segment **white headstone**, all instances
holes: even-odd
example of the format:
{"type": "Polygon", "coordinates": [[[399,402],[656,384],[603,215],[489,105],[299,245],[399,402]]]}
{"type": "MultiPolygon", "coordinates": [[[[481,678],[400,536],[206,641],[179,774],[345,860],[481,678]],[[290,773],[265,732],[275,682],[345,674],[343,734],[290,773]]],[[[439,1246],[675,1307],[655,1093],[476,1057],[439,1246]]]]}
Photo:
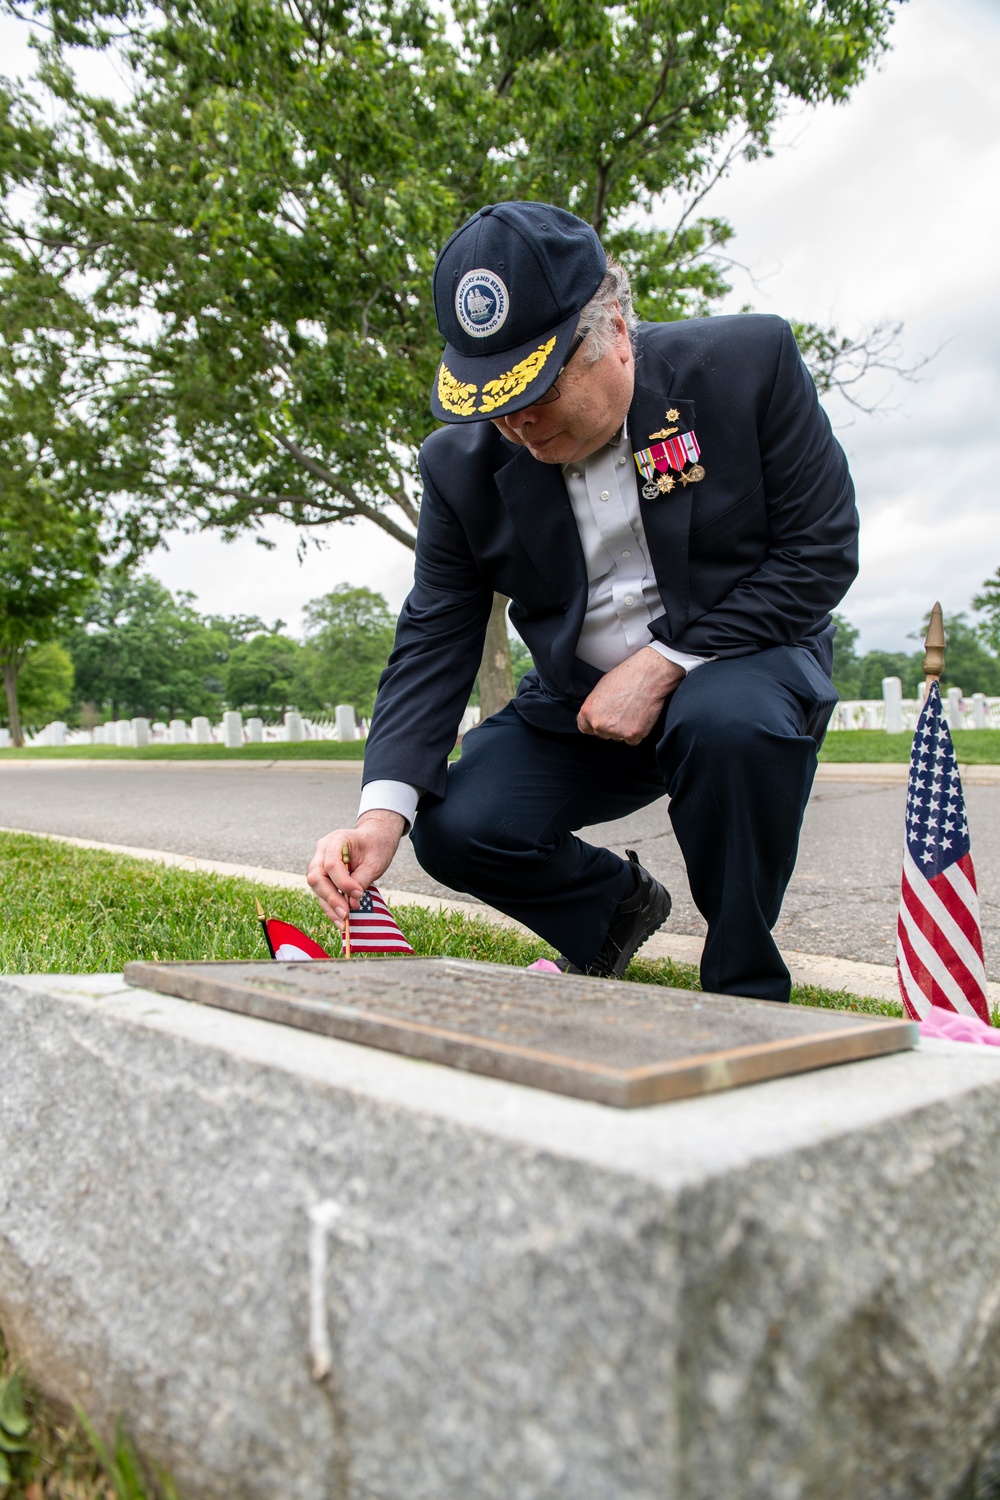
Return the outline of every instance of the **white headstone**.
{"type": "Polygon", "coordinates": [[[335,724],[336,740],[341,741],[354,741],[357,737],[357,728],[355,711],[353,705],[337,705],[335,709],[335,724]]]}
{"type": "Polygon", "coordinates": [[[950,687],[947,692],[948,720],[950,728],[956,730],[963,728],[962,701],[962,693],[959,687],[950,687]]]}
{"type": "Polygon", "coordinates": [[[62,721],[53,721],[48,727],[48,742],[51,747],[64,747],[66,743],[66,723],[62,721]]]}
{"type": "Polygon", "coordinates": [[[253,717],[247,720],[246,727],[247,743],[261,743],[263,739],[263,722],[261,718],[257,717],[253,717]]]}
{"type": "Polygon", "coordinates": [[[154,721],[151,725],[151,733],[156,736],[163,737],[167,734],[167,725],[162,721],[154,721]]]}
{"type": "Polygon", "coordinates": [[[974,693],[973,698],[973,717],[974,727],[978,729],[988,727],[988,706],[986,696],[981,693],[974,693]]]}
{"type": "Polygon", "coordinates": [[[171,719],[168,732],[170,743],[177,744],[185,744],[188,740],[187,725],[185,720],[181,719],[171,719]]]}
{"type": "Polygon", "coordinates": [[[136,717],[131,720],[132,743],[137,747],[149,746],[150,741],[149,730],[150,726],[148,718],[142,717],[136,717]]]}
{"type": "Polygon", "coordinates": [[[115,736],[114,743],[120,746],[128,746],[132,744],[131,735],[131,722],[127,720],[117,720],[114,725],[115,736]]]}
{"type": "Polygon", "coordinates": [[[243,727],[241,714],[237,711],[226,711],[223,716],[223,738],[226,748],[243,748],[243,727]]]}
{"type": "Polygon", "coordinates": [[[209,719],[204,716],[197,716],[192,719],[192,741],[196,744],[206,744],[211,743],[211,729],[209,719]]]}
{"type": "Polygon", "coordinates": [[[106,721],[103,727],[103,734],[102,743],[109,746],[117,744],[117,726],[115,721],[106,721]]]}
{"type": "Polygon", "coordinates": [[[286,712],[284,719],[286,740],[290,742],[302,741],[304,737],[302,718],[299,712],[293,708],[286,712]]]}
{"type": "Polygon", "coordinates": [[[7,728],[0,728],[0,749],[9,748],[11,743],[10,734],[10,730],[7,728]]]}
{"type": "Polygon", "coordinates": [[[885,728],[888,733],[902,733],[903,729],[902,702],[902,684],[900,679],[895,676],[882,678],[882,692],[885,705],[885,728]]]}

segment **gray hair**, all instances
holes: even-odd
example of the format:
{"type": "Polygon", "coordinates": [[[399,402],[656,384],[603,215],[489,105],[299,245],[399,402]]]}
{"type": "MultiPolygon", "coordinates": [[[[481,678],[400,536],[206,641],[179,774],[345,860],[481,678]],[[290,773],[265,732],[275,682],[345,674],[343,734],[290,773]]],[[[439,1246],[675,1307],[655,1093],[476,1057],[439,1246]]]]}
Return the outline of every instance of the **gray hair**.
{"type": "Polygon", "coordinates": [[[596,363],[614,347],[617,337],[615,314],[620,311],[633,344],[638,321],[633,309],[630,281],[626,270],[614,257],[608,256],[606,273],[597,291],[581,311],[578,329],[589,328],[587,337],[580,349],[580,357],[588,364],[596,363]]]}

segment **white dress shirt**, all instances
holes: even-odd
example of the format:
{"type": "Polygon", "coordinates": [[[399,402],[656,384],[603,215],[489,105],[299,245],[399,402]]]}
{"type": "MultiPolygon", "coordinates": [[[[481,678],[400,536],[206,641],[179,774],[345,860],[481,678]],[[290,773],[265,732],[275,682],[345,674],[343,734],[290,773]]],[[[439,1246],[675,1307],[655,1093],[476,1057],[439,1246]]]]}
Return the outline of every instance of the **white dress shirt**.
{"type": "MultiPolygon", "coordinates": [[[[563,476],[581,540],[588,577],[588,600],[575,655],[605,673],[648,645],[689,672],[711,659],[678,651],[650,637],[649,624],[664,611],[649,556],[640,510],[636,467],[630,455],[626,426],[616,439],[582,461],[563,465],[563,476]]],[[[412,824],[422,789],[400,782],[379,779],[364,786],[358,813],[381,808],[397,812],[412,824]]]]}

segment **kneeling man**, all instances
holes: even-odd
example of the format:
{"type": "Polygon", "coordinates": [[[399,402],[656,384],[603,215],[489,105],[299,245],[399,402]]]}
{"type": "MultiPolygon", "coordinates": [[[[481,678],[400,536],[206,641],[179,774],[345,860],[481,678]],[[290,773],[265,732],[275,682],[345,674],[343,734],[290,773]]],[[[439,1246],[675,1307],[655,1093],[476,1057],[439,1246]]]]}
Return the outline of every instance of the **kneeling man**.
{"type": "Polygon", "coordinates": [[[423,482],[414,582],[380,686],[365,756],[365,783],[357,825],[320,840],[308,877],[326,912],[339,922],[386,869],[408,828],[421,864],[434,878],[521,921],[558,948],[567,968],[615,976],[669,913],[669,894],[637,861],[580,840],[576,829],[626,816],[665,795],[695,902],[709,924],[700,975],[705,990],[786,1001],[791,981],[771,934],[790,875],[820,743],[833,705],[831,611],[857,573],[857,519],[849,471],[786,322],[757,314],[637,325],[625,271],[607,258],[592,228],[549,204],[515,202],[484,207],[449,240],[435,266],[433,296],[445,347],[431,404],[442,423],[420,451],[423,482]],[[459,763],[446,764],[478,667],[494,592],[511,597],[510,617],[535,660],[512,702],[465,737],[459,763]]]}

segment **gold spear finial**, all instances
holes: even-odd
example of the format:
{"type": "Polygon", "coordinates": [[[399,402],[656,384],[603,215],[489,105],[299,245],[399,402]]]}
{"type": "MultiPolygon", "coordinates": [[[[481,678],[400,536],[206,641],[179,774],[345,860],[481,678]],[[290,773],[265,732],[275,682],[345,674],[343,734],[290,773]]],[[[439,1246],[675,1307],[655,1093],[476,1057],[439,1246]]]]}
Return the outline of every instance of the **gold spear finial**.
{"type": "Polygon", "coordinates": [[[923,668],[925,675],[925,699],[929,693],[933,681],[939,681],[944,668],[944,655],[946,642],[941,605],[936,601],[931,612],[928,630],[925,640],[925,654],[923,668]]]}
{"type": "Polygon", "coordinates": [[[262,921],[265,919],[265,912],[259,900],[255,897],[258,919],[262,921]]]}

